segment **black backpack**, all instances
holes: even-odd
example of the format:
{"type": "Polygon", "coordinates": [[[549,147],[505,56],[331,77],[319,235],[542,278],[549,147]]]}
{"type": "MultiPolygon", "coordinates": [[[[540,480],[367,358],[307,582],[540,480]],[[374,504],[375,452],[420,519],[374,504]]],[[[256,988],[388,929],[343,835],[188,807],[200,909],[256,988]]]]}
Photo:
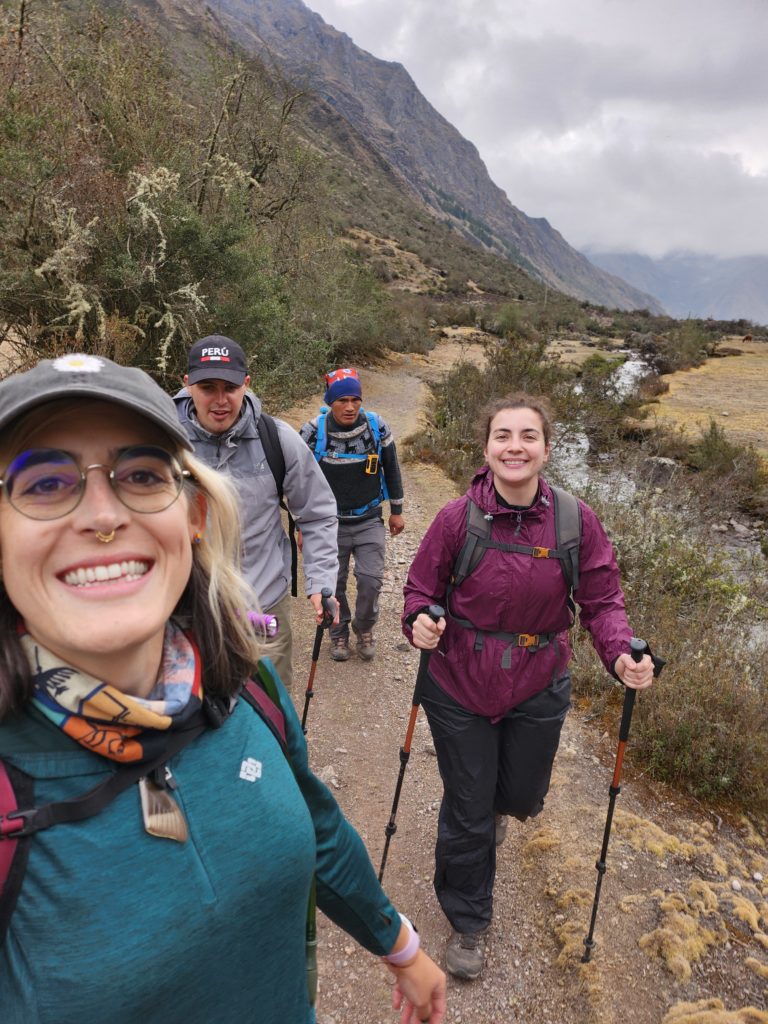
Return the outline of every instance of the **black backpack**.
{"type": "Polygon", "coordinates": [[[488,548],[527,554],[535,558],[554,558],[560,561],[569,594],[579,585],[579,549],[581,538],[581,510],[574,495],[558,487],[550,486],[553,497],[557,548],[534,547],[527,545],[502,543],[491,540],[492,516],[486,517],[480,508],[469,498],[467,505],[467,532],[465,542],[455,562],[452,574],[451,589],[456,589],[476,568],[488,548]]]}
{"type": "Polygon", "coordinates": [[[286,471],[284,454],[280,443],[277,425],[273,417],[262,412],[257,422],[257,426],[267,462],[275,481],[280,505],[288,513],[288,531],[291,548],[291,593],[293,597],[297,597],[297,568],[298,554],[295,522],[284,499],[284,482],[286,471]]]}
{"type": "Polygon", "coordinates": [[[568,588],[568,606],[573,620],[575,616],[575,606],[572,595],[579,582],[579,549],[581,538],[581,512],[577,499],[567,491],[551,486],[554,507],[556,538],[556,548],[536,547],[522,544],[497,542],[491,539],[493,516],[485,514],[470,498],[467,503],[466,537],[454,564],[446,596],[446,610],[451,619],[462,627],[475,632],[475,650],[482,650],[485,635],[505,641],[508,645],[503,654],[501,664],[504,669],[511,668],[512,647],[524,647],[533,652],[550,643],[557,633],[530,634],[526,633],[488,632],[479,629],[470,621],[451,613],[450,596],[476,569],[488,549],[526,554],[534,558],[558,559],[568,588]]]}

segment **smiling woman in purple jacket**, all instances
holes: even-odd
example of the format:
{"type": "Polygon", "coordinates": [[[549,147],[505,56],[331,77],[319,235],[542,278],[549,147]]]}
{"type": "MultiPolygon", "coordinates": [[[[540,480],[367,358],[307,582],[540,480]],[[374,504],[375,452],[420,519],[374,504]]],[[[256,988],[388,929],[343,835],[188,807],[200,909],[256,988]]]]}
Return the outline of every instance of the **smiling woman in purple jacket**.
{"type": "MultiPolygon", "coordinates": [[[[540,474],[551,453],[552,417],[545,400],[517,393],[487,409],[484,422],[485,463],[464,496],[446,504],[429,527],[411,567],[405,587],[404,631],[416,648],[434,651],[420,696],[434,739],[444,790],[439,818],[434,885],[438,899],[453,929],[446,953],[446,966],[456,977],[475,979],[483,971],[486,933],[491,921],[497,843],[502,842],[509,814],[522,821],[541,812],[570,697],[568,630],[573,621],[568,582],[559,555],[555,510],[558,497],[540,474]],[[488,524],[475,560],[460,571],[470,521],[488,524]],[[446,617],[434,623],[425,610],[435,602],[446,607],[446,617]]],[[[580,609],[580,619],[606,668],[626,686],[642,690],[652,684],[653,664],[648,654],[637,664],[629,657],[631,636],[614,551],[595,513],[579,500],[580,536],[573,596],[580,609]]],[[[560,506],[573,506],[574,499],[560,491],[560,506]]]]}

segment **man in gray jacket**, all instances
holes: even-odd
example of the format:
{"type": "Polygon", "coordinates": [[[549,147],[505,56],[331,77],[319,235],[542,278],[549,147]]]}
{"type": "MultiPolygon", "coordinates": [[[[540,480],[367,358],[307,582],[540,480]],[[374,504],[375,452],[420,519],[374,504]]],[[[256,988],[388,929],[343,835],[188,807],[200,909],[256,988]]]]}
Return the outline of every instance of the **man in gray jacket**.
{"type": "MultiPolygon", "coordinates": [[[[241,565],[244,576],[259,598],[261,610],[279,618],[279,633],[269,644],[268,653],[289,690],[292,682],[292,640],[290,606],[291,546],[282,524],[278,483],[268,462],[263,440],[266,430],[260,400],[249,391],[250,378],[244,352],[235,341],[215,334],[199,340],[190,348],[185,386],[174,398],[179,419],[189,435],[197,456],[210,467],[229,474],[240,498],[243,548],[241,565]]],[[[338,568],[336,502],[330,488],[307,446],[287,423],[273,419],[285,469],[282,487],[285,500],[303,536],[302,552],[306,591],[318,624],[322,619],[321,589],[328,587],[334,590],[338,568]]]]}

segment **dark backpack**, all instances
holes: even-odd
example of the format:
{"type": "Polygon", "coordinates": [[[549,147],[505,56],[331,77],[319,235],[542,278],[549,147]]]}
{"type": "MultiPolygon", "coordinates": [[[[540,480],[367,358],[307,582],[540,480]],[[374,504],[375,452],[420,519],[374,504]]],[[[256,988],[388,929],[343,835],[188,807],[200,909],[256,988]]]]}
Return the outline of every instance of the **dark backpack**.
{"type": "Polygon", "coordinates": [[[470,498],[467,503],[467,532],[464,544],[455,562],[452,574],[451,589],[456,589],[476,568],[488,548],[506,551],[523,553],[535,558],[557,558],[560,562],[569,594],[579,585],[579,549],[581,538],[581,511],[576,497],[561,488],[550,486],[553,497],[557,548],[553,549],[526,545],[503,543],[491,540],[493,516],[486,516],[470,498]]]}
{"type": "MultiPolygon", "coordinates": [[[[568,605],[572,616],[576,615],[572,594],[579,582],[579,549],[581,538],[581,512],[577,499],[570,493],[560,488],[551,486],[554,507],[556,538],[556,548],[536,547],[522,544],[497,542],[491,539],[493,516],[485,514],[470,498],[467,503],[467,527],[465,541],[455,561],[447,593],[446,602],[449,615],[459,626],[476,631],[475,649],[482,649],[484,631],[478,629],[469,621],[450,613],[450,596],[476,569],[488,549],[526,554],[534,558],[559,559],[568,590],[568,605]]],[[[549,643],[556,634],[552,633],[539,634],[494,632],[492,636],[507,641],[509,645],[502,658],[502,667],[509,668],[511,664],[511,645],[536,649],[549,643]]]]}
{"type": "Polygon", "coordinates": [[[267,462],[276,484],[280,506],[288,512],[288,530],[291,549],[291,593],[293,597],[297,597],[297,568],[298,554],[295,522],[284,499],[284,483],[286,472],[285,458],[279,438],[278,428],[274,418],[262,411],[257,422],[257,426],[267,462]]]}
{"type": "MultiPolygon", "coordinates": [[[[151,764],[120,766],[111,777],[80,797],[34,808],[33,782],[28,776],[0,758],[0,946],[4,940],[21,889],[29,855],[29,844],[34,832],[59,824],[82,820],[97,814],[121,793],[144,776],[148,775],[204,731],[209,725],[205,725],[183,732],[169,734],[169,744],[161,757],[151,764]]],[[[242,689],[242,696],[262,718],[279,744],[289,762],[285,722],[274,678],[274,669],[268,658],[258,662],[258,680],[248,680],[242,689]]],[[[310,1001],[314,1004],[313,989],[316,985],[316,958],[315,887],[313,882],[307,914],[308,986],[310,991],[310,1001]]],[[[215,701],[205,709],[208,720],[213,727],[223,723],[232,706],[221,701],[215,701]]]]}
{"type": "MultiPolygon", "coordinates": [[[[380,491],[378,496],[366,505],[343,512],[347,516],[361,516],[389,499],[381,456],[382,447],[379,417],[375,412],[367,411],[361,407],[360,411],[367,419],[375,447],[375,453],[369,454],[366,472],[379,477],[380,491]]],[[[316,438],[313,454],[319,465],[328,452],[328,442],[327,421],[330,411],[327,406],[322,406],[318,417],[316,438]]],[[[360,453],[334,453],[334,459],[351,459],[360,460],[360,453]]]]}

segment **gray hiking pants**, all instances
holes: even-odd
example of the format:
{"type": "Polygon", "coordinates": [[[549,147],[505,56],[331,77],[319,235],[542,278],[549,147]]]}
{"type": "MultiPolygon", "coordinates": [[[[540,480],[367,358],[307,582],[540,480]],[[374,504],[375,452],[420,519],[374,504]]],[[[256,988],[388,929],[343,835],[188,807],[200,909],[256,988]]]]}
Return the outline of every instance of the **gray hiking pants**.
{"type": "Polygon", "coordinates": [[[291,618],[292,596],[288,591],[277,603],[263,611],[267,614],[277,616],[279,623],[279,631],[276,637],[266,642],[264,652],[272,661],[286,689],[291,693],[293,676],[292,663],[292,653],[293,639],[291,618]]]}
{"type": "Polygon", "coordinates": [[[336,597],[339,603],[340,614],[339,625],[331,628],[331,636],[349,636],[350,622],[355,633],[371,631],[379,616],[378,598],[383,582],[385,558],[385,528],[383,520],[379,516],[356,523],[338,523],[338,551],[339,567],[336,589],[336,597]],[[351,555],[354,557],[354,572],[357,594],[353,620],[346,594],[351,555]]]}
{"type": "Polygon", "coordinates": [[[427,675],[420,699],[430,725],[444,789],[438,822],[434,884],[438,900],[453,929],[474,935],[491,924],[496,861],[494,814],[509,814],[522,821],[541,812],[549,784],[562,726],[570,705],[571,677],[567,674],[516,707],[497,723],[468,711],[450,697],[427,675]]]}

